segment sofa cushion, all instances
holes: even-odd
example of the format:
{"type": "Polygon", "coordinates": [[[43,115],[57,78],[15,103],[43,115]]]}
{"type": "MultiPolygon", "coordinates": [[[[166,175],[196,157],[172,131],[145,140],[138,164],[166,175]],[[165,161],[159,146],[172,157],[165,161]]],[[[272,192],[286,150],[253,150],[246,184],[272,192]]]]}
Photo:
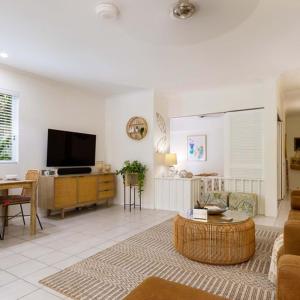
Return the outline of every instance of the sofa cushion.
{"type": "Polygon", "coordinates": [[[288,219],[291,220],[299,220],[300,222],[300,210],[290,210],[288,219]]]}
{"type": "Polygon", "coordinates": [[[229,194],[229,209],[232,210],[239,211],[243,212],[252,217],[256,216],[257,212],[257,208],[258,204],[257,195],[253,193],[248,193],[234,192],[229,194]]]}
{"type": "Polygon", "coordinates": [[[284,254],[300,255],[300,220],[293,220],[289,219],[285,224],[284,229],[284,254]]]}
{"type": "Polygon", "coordinates": [[[125,296],[124,300],[202,300],[220,300],[226,298],[219,297],[201,290],[200,290],[159,278],[155,277],[149,277],[144,281],[126,297],[125,296]]]}

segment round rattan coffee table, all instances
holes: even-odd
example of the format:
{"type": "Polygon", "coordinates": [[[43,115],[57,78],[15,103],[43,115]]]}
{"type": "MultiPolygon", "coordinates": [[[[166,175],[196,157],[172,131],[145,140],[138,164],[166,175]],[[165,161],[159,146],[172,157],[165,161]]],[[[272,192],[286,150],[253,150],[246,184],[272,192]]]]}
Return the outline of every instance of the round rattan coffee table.
{"type": "Polygon", "coordinates": [[[241,263],[250,259],[255,252],[255,225],[252,219],[242,213],[236,212],[228,211],[224,214],[219,216],[209,216],[207,221],[202,221],[186,218],[178,214],[174,220],[174,243],[175,247],[179,253],[188,258],[197,261],[210,264],[223,265],[228,265],[241,263]],[[226,218],[232,218],[232,221],[224,220],[226,218]]]}

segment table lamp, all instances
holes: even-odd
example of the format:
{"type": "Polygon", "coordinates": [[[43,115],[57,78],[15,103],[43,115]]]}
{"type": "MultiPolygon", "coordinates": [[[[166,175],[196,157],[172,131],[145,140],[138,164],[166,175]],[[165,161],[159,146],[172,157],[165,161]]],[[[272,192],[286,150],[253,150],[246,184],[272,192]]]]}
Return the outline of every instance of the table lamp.
{"type": "Polygon", "coordinates": [[[165,154],[165,163],[169,168],[168,176],[174,177],[176,174],[176,170],[174,166],[177,165],[177,155],[174,153],[169,153],[165,154]]]}

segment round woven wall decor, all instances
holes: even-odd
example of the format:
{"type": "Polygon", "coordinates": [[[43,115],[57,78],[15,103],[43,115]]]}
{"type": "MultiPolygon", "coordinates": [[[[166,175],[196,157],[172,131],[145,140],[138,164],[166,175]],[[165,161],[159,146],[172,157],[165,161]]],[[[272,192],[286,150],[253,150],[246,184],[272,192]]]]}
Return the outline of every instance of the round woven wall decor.
{"type": "Polygon", "coordinates": [[[147,135],[148,129],[147,121],[144,118],[135,116],[136,117],[133,117],[128,121],[126,129],[127,135],[132,139],[136,140],[140,140],[144,138],[147,135]]]}

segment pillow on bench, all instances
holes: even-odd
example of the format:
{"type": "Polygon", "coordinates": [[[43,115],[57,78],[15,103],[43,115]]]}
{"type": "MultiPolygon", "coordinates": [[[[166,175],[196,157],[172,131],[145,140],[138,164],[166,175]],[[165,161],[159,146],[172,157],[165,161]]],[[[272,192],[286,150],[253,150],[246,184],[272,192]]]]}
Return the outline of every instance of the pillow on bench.
{"type": "Polygon", "coordinates": [[[253,193],[248,193],[234,192],[229,194],[229,209],[231,210],[240,211],[246,213],[248,216],[253,217],[257,215],[257,207],[258,203],[257,195],[253,193]]]}

